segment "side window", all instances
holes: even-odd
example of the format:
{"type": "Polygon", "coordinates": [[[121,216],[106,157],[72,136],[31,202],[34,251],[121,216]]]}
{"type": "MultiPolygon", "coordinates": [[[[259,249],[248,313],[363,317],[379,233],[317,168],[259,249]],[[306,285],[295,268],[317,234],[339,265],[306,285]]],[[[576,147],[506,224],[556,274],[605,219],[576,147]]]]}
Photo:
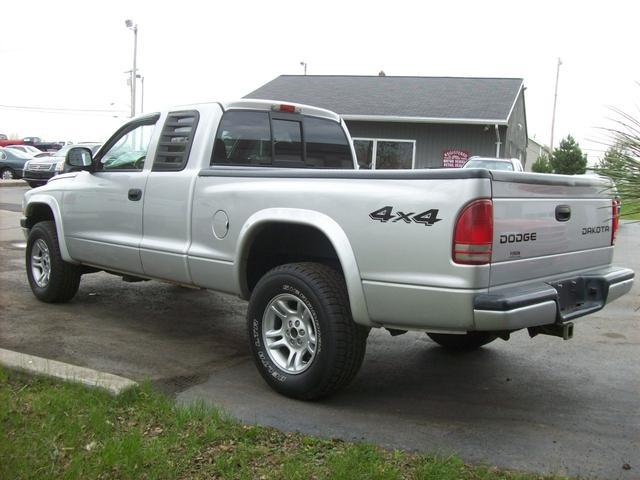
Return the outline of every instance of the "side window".
{"type": "Polygon", "coordinates": [[[196,110],[186,111],[170,112],[165,121],[161,134],[153,164],[153,171],[179,171],[184,169],[188,160],[191,147],[199,119],[199,115],[196,110]]]}
{"type": "Polygon", "coordinates": [[[268,112],[233,111],[229,111],[224,114],[216,136],[213,155],[212,164],[256,166],[272,164],[271,139],[271,132],[268,112]]]}
{"type": "Polygon", "coordinates": [[[291,165],[291,162],[296,166],[302,166],[302,142],[301,123],[297,121],[277,119],[272,119],[273,136],[274,146],[274,163],[280,162],[280,164],[291,165]],[[295,163],[299,163],[301,165],[295,165],[295,163]]]}
{"type": "Polygon", "coordinates": [[[346,169],[353,168],[352,153],[345,134],[343,130],[339,124],[329,120],[307,117],[304,122],[306,150],[306,161],[308,166],[312,168],[325,168],[346,169]]]}
{"type": "Polygon", "coordinates": [[[104,152],[99,161],[99,169],[104,171],[125,170],[142,170],[153,131],[158,118],[156,117],[147,123],[139,124],[124,130],[117,139],[108,141],[112,145],[104,152]]]}

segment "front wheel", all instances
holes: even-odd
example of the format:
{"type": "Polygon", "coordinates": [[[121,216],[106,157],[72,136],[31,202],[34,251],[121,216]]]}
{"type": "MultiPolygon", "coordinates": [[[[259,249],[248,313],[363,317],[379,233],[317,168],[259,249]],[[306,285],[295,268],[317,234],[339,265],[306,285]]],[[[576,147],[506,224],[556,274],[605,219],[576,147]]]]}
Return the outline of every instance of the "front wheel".
{"type": "Polygon", "coordinates": [[[328,396],[347,385],[357,373],[364,358],[368,329],[354,323],[350,311],[344,279],[334,270],[322,264],[310,263],[298,263],[279,266],[266,273],[255,287],[250,300],[247,316],[248,335],[255,364],[266,382],[276,391],[290,397],[309,400],[328,396]]]}
{"type": "Polygon", "coordinates": [[[10,168],[7,167],[0,170],[0,177],[4,180],[11,180],[16,178],[15,172],[10,168]]]}
{"type": "Polygon", "coordinates": [[[31,181],[27,181],[28,185],[32,188],[36,188],[44,184],[41,184],[43,183],[31,181]]]}
{"type": "Polygon", "coordinates": [[[426,333],[430,338],[441,346],[447,349],[457,351],[469,351],[477,349],[495,340],[497,336],[489,332],[475,331],[477,332],[468,332],[465,334],[448,334],[426,333]]]}
{"type": "Polygon", "coordinates": [[[50,303],[65,302],[73,298],[79,287],[81,271],[78,266],[65,262],[61,256],[56,229],[54,221],[44,221],[36,224],[31,230],[28,237],[26,251],[26,267],[29,284],[34,294],[39,300],[50,303]]]}

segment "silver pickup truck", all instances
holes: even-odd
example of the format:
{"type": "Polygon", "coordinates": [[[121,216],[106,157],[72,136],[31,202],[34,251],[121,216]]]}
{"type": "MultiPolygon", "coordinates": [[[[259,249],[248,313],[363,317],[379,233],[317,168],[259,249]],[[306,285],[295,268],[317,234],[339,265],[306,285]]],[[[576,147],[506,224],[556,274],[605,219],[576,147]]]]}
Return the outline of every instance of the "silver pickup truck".
{"type": "Polygon", "coordinates": [[[65,302],[76,294],[82,274],[103,270],[128,280],[155,279],[234,294],[248,300],[247,335],[257,368],[270,386],[285,395],[306,399],[325,397],[351,382],[362,363],[369,329],[384,327],[394,335],[410,330],[424,331],[446,349],[473,349],[526,327],[531,335],[545,334],[571,338],[574,319],[600,309],[631,289],[634,272],[611,265],[619,214],[608,183],[603,179],[468,169],[358,171],[352,143],[344,122],[333,112],[307,106],[268,101],[247,100],[189,106],[138,117],[121,127],[94,156],[88,148],[75,147],[66,154],[67,167],[75,171],[54,177],[45,186],[26,192],[21,223],[27,237],[26,264],[28,280],[35,296],[44,302],[65,302]]]}

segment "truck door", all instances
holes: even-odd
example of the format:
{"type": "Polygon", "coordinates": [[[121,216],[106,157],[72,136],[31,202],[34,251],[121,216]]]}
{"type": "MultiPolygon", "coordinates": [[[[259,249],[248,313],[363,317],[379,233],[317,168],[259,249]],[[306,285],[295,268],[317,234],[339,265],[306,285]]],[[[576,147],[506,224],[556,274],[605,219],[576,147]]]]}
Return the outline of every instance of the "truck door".
{"type": "Polygon", "coordinates": [[[199,168],[196,161],[189,169],[189,157],[192,153],[199,158],[203,155],[203,149],[211,149],[212,137],[210,131],[208,137],[206,131],[200,132],[199,142],[193,143],[199,120],[199,112],[195,110],[170,111],[164,120],[146,187],[144,203],[143,235],[140,247],[140,254],[145,275],[186,284],[191,283],[186,254],[191,240],[191,208],[192,193],[199,168]]]}
{"type": "Polygon", "coordinates": [[[94,158],[96,169],[93,173],[81,172],[63,196],[63,224],[65,237],[71,257],[85,263],[128,273],[143,274],[139,248],[142,237],[142,216],[146,182],[149,172],[143,168],[147,154],[153,154],[149,151],[159,114],[139,118],[125,125],[112,136],[94,158]]]}

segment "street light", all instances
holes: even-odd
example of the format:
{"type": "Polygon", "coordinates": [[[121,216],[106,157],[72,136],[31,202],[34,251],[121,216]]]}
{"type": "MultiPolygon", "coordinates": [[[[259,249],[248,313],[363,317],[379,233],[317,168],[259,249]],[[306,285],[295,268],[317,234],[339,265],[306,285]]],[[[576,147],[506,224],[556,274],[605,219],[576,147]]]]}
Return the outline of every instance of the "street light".
{"type": "Polygon", "coordinates": [[[131,117],[135,116],[136,95],[136,91],[137,65],[136,67],[137,59],[137,38],[138,26],[130,19],[126,19],[125,24],[127,28],[133,31],[134,35],[133,65],[131,73],[131,117]]]}
{"type": "Polygon", "coordinates": [[[307,63],[303,61],[302,62],[301,60],[300,65],[303,66],[304,70],[304,74],[306,77],[307,73],[307,63]]]}

